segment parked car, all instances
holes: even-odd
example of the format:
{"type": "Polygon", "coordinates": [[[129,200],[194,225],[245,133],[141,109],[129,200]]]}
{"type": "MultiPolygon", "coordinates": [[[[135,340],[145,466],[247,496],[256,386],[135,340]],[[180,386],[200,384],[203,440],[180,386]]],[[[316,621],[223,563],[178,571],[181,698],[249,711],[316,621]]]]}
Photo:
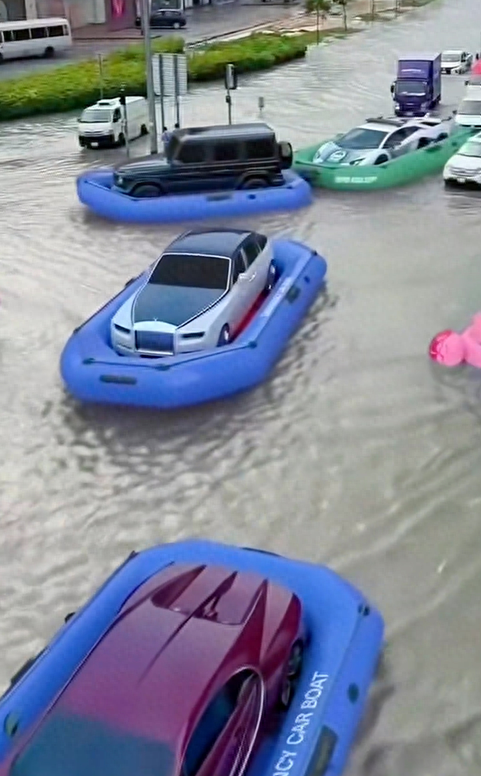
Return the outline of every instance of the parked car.
{"type": "MultiPolygon", "coordinates": [[[[448,51],[443,51],[441,61],[441,70],[443,74],[461,74],[470,70],[474,60],[474,54],[461,50],[450,50],[448,51]]],[[[479,58],[477,54],[475,58],[479,58]]]]}
{"type": "Polygon", "coordinates": [[[468,184],[474,184],[481,187],[481,132],[470,137],[460,148],[455,155],[450,158],[444,167],[443,176],[446,185],[455,184],[463,185],[468,184]]]}
{"type": "Polygon", "coordinates": [[[114,170],[114,186],[123,193],[138,197],[155,197],[167,194],[180,194],[207,191],[260,188],[285,184],[282,170],[292,166],[292,148],[289,143],[278,143],[273,129],[264,123],[252,123],[188,128],[174,130],[165,149],[165,155],[151,155],[118,164],[114,170]]]}
{"type": "Polygon", "coordinates": [[[121,355],[136,355],[158,357],[208,349],[228,344],[262,293],[271,291],[276,279],[276,273],[271,245],[267,237],[256,232],[228,229],[190,230],[174,240],[156,262],[144,286],[125,302],[111,320],[111,340],[113,348],[121,355]]]}
{"type": "MultiPolygon", "coordinates": [[[[152,10],[150,17],[150,28],[168,28],[177,29],[184,28],[188,22],[185,15],[180,9],[168,8],[159,8],[156,10],[152,10]]],[[[136,26],[142,30],[142,20],[140,16],[137,16],[135,22],[136,26]]]]}
{"type": "Polygon", "coordinates": [[[202,563],[172,563],[143,583],[120,605],[118,615],[41,718],[22,735],[4,772],[14,776],[37,774],[97,776],[215,776],[219,774],[242,776],[257,747],[267,738],[279,719],[277,712],[289,706],[302,666],[304,634],[302,604],[297,596],[289,590],[254,573],[246,573],[202,563]]]}
{"type": "Polygon", "coordinates": [[[452,126],[452,117],[445,119],[426,117],[419,119],[385,118],[369,119],[363,124],[336,138],[320,146],[313,158],[314,162],[319,164],[358,165],[376,165],[385,163],[398,156],[439,141],[448,137],[452,126]]]}

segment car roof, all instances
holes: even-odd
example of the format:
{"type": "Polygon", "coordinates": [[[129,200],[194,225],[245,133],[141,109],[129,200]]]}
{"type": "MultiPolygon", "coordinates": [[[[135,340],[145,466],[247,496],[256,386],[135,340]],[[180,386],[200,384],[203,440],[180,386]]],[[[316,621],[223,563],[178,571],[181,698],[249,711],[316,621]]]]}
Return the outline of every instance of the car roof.
{"type": "Polygon", "coordinates": [[[238,229],[203,229],[191,230],[182,234],[173,241],[162,254],[185,253],[212,256],[219,256],[229,258],[233,258],[236,252],[250,235],[254,235],[257,233],[251,231],[238,229]]]}
{"type": "Polygon", "coordinates": [[[357,128],[364,129],[372,129],[382,131],[391,131],[404,125],[404,122],[399,122],[387,120],[385,121],[380,119],[378,120],[372,119],[374,120],[368,120],[357,128]]]}
{"type": "Polygon", "coordinates": [[[433,53],[425,52],[418,53],[409,53],[398,58],[398,61],[405,61],[409,60],[418,61],[431,61],[436,59],[441,56],[440,52],[433,53]]]}
{"type": "Polygon", "coordinates": [[[114,728],[170,745],[178,751],[206,703],[234,673],[248,665],[256,667],[266,644],[271,643],[290,604],[296,597],[292,592],[252,572],[241,572],[217,566],[171,563],[137,588],[122,606],[115,620],[45,715],[67,712],[81,717],[100,720],[114,728]]]}
{"type": "Polygon", "coordinates": [[[463,49],[451,49],[447,50],[445,50],[441,53],[444,55],[449,54],[457,54],[455,55],[462,54],[465,50],[463,49]]]}
{"type": "Polygon", "coordinates": [[[251,123],[247,123],[227,125],[218,125],[184,128],[173,130],[173,136],[184,142],[215,140],[238,138],[248,137],[246,138],[270,137],[275,136],[274,129],[265,123],[261,122],[255,122],[251,123]]]}

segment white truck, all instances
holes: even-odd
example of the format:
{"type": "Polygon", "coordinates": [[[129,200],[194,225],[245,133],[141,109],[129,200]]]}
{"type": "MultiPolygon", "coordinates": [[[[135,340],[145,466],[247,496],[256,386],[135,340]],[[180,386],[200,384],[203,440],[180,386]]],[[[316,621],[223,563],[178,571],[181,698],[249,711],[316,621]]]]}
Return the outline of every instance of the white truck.
{"type": "Polygon", "coordinates": [[[79,145],[83,148],[93,148],[119,146],[125,145],[126,139],[130,141],[148,133],[149,119],[148,103],[144,97],[136,96],[127,96],[123,107],[121,103],[121,98],[103,99],[85,109],[78,120],[78,135],[79,145]]]}

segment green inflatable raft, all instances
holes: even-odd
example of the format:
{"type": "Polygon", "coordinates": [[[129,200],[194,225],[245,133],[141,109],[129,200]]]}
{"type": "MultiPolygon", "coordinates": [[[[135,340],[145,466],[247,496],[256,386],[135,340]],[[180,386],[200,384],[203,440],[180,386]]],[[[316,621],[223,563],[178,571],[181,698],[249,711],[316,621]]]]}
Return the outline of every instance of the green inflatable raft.
{"type": "Polygon", "coordinates": [[[294,154],[294,170],[313,186],[339,190],[358,191],[373,190],[405,185],[429,175],[440,172],[448,160],[474,132],[471,128],[459,130],[445,139],[421,149],[416,150],[380,165],[345,166],[326,163],[316,164],[312,162],[313,157],[323,141],[315,145],[298,150],[294,154]]]}

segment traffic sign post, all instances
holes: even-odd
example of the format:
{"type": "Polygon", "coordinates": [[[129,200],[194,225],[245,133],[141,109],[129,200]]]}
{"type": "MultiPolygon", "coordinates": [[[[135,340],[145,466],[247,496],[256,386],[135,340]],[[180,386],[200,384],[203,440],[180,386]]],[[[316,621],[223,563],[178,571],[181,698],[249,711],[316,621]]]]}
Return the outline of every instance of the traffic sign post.
{"type": "Polygon", "coordinates": [[[230,92],[237,89],[237,72],[235,66],[232,64],[227,64],[225,70],[225,75],[224,79],[225,83],[226,95],[225,99],[228,109],[228,122],[230,126],[232,123],[232,100],[230,92]]]}
{"type": "Polygon", "coordinates": [[[165,118],[165,98],[174,98],[176,115],[176,126],[180,126],[180,97],[186,94],[188,89],[187,68],[187,59],[185,55],[181,54],[158,54],[153,56],[152,60],[153,80],[153,86],[155,95],[160,97],[160,101],[162,122],[162,131],[166,127],[165,118]]]}

